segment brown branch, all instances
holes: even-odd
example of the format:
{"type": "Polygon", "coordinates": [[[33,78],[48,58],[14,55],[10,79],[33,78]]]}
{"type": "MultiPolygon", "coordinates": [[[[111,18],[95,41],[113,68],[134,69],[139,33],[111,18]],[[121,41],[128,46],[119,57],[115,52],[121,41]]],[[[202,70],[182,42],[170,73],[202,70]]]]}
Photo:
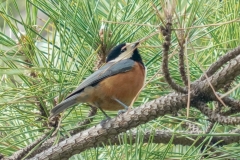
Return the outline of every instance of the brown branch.
{"type": "MultiPolygon", "coordinates": [[[[195,95],[193,96],[197,96],[195,94],[205,93],[205,96],[203,95],[207,100],[211,97],[208,96],[212,94],[212,90],[210,86],[210,84],[211,84],[213,88],[217,91],[222,88],[223,88],[226,83],[228,83],[228,81],[231,81],[240,74],[240,68],[239,70],[240,64],[240,56],[238,56],[230,61],[229,61],[228,65],[225,66],[220,70],[212,76],[208,78],[208,80],[204,80],[202,81],[198,80],[192,83],[191,86],[192,90],[196,93],[192,93],[195,95]],[[208,82],[209,81],[209,84],[208,82]]],[[[239,51],[240,53],[240,50],[239,51]]]]}
{"type": "MultiPolygon", "coordinates": [[[[226,116],[238,113],[239,111],[240,113],[240,101],[234,99],[230,97],[224,97],[220,99],[223,101],[229,108],[230,106],[230,110],[220,113],[225,116],[226,116]]],[[[218,103],[218,100],[215,95],[210,95],[209,98],[214,101],[217,101],[218,103]]],[[[223,96],[219,93],[215,93],[219,96],[217,97],[221,97],[223,96]]]]}
{"type": "Polygon", "coordinates": [[[185,47],[184,46],[185,42],[184,35],[184,30],[180,30],[178,36],[178,41],[180,49],[179,50],[179,69],[182,80],[185,86],[188,86],[188,79],[186,75],[184,60],[184,51],[185,47]]]}
{"type": "Polygon", "coordinates": [[[178,45],[180,46],[179,55],[179,70],[181,75],[182,81],[183,81],[185,86],[188,86],[188,79],[186,75],[184,61],[184,45],[182,44],[178,45]]]}
{"type": "Polygon", "coordinates": [[[171,28],[172,24],[171,23],[167,23],[165,29],[162,25],[161,28],[162,35],[166,38],[164,38],[165,40],[163,43],[163,51],[162,66],[162,70],[164,77],[166,81],[171,87],[173,89],[178,92],[182,93],[186,93],[187,91],[183,88],[175,83],[172,79],[170,75],[168,64],[168,54],[171,42],[171,28]]]}
{"type": "MultiPolygon", "coordinates": [[[[220,102],[218,102],[220,101],[216,102],[216,106],[214,112],[216,113],[220,113],[224,105],[220,102]]],[[[225,103],[224,102],[224,104],[225,104],[225,103]]]]}
{"type": "MultiPolygon", "coordinates": [[[[206,74],[208,77],[212,75],[221,67],[227,62],[234,58],[240,54],[240,46],[236,47],[238,48],[233,49],[233,50],[228,52],[217,60],[216,62],[212,64],[206,72],[206,74]]],[[[202,80],[206,79],[205,75],[202,75],[200,79],[201,80],[202,80]]]]}
{"type": "Polygon", "coordinates": [[[189,132],[191,133],[195,133],[198,134],[202,132],[200,128],[198,128],[200,127],[195,124],[193,123],[195,122],[185,122],[184,124],[189,132]]]}
{"type": "Polygon", "coordinates": [[[205,103],[199,102],[197,102],[196,107],[197,108],[205,115],[208,117],[211,122],[217,122],[221,124],[235,125],[240,123],[240,119],[239,117],[235,117],[223,116],[217,113],[216,113],[210,109],[208,107],[205,103]]]}
{"type": "Polygon", "coordinates": [[[187,90],[183,88],[174,82],[170,75],[168,64],[168,56],[171,43],[172,24],[172,20],[173,16],[176,6],[176,1],[166,1],[166,3],[164,3],[161,1],[160,1],[163,11],[165,17],[163,18],[166,18],[166,24],[163,28],[163,26],[160,26],[160,28],[161,32],[164,37],[164,41],[162,45],[163,49],[162,68],[163,75],[166,81],[170,86],[173,89],[178,92],[183,93],[187,93],[187,90]]]}
{"type": "Polygon", "coordinates": [[[228,105],[229,108],[230,106],[230,110],[227,111],[223,113],[220,114],[223,114],[225,116],[235,114],[239,112],[240,112],[240,101],[233,99],[229,97],[224,97],[221,99],[225,102],[224,103],[228,105]]]}
{"type": "Polygon", "coordinates": [[[225,86],[224,84],[223,92],[228,92],[232,85],[233,81],[229,81],[225,86]]]}
{"type": "Polygon", "coordinates": [[[205,134],[211,133],[209,132],[211,131],[213,127],[216,123],[210,122],[209,126],[208,124],[206,131],[205,132],[205,134]]]}
{"type": "Polygon", "coordinates": [[[182,95],[177,93],[172,93],[165,96],[155,100],[147,103],[139,107],[118,116],[108,121],[103,125],[99,124],[82,132],[77,134],[72,137],[67,139],[35,156],[34,159],[49,159],[47,158],[54,159],[67,159],[73,155],[95,146],[102,143],[107,143],[107,141],[120,133],[125,132],[130,129],[139,125],[147,122],[157,117],[174,112],[182,108],[186,105],[187,100],[186,95],[182,95]]]}

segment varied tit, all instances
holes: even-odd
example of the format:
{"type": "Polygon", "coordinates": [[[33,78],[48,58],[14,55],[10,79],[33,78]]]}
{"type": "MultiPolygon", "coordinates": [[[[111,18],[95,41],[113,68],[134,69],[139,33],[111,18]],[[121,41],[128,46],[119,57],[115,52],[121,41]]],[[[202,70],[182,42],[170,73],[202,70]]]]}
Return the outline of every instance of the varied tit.
{"type": "Polygon", "coordinates": [[[69,95],[60,103],[54,107],[51,111],[50,118],[55,116],[66,109],[76,104],[81,103],[87,103],[91,105],[100,109],[104,114],[108,118],[109,118],[103,110],[115,111],[120,110],[127,109],[128,106],[131,106],[138,96],[144,84],[146,74],[145,72],[146,70],[144,64],[137,48],[139,42],[134,43],[126,43],[120,44],[113,48],[110,52],[106,60],[106,64],[92,74],[87,78],[69,95]]]}

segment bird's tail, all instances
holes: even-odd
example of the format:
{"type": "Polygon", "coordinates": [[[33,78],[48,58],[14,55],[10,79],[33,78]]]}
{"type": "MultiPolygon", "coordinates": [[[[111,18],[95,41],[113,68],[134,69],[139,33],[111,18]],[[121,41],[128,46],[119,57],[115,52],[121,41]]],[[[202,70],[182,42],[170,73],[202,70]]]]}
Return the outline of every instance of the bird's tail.
{"type": "Polygon", "coordinates": [[[77,99],[79,96],[79,94],[75,94],[77,95],[74,95],[66,99],[54,107],[50,112],[50,117],[53,117],[60,113],[66,109],[72,106],[77,103],[78,103],[77,99]]]}

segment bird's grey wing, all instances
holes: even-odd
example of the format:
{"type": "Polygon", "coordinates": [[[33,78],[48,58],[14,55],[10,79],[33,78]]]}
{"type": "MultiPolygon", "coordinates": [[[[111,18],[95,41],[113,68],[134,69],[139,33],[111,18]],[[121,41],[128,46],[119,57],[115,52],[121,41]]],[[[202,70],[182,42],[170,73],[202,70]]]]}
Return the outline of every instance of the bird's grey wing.
{"type": "Polygon", "coordinates": [[[72,96],[76,94],[81,92],[85,87],[97,84],[97,83],[106,78],[117,74],[120,73],[129,71],[134,65],[134,61],[130,59],[127,59],[116,62],[109,62],[103,66],[98,70],[96,71],[87,78],[69,95],[65,98],[67,99],[72,96]]]}

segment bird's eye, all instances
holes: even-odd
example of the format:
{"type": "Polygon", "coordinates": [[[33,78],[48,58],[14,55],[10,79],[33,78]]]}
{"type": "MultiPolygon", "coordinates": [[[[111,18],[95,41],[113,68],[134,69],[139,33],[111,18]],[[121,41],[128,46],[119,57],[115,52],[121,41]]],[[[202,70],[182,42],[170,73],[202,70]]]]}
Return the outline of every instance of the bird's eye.
{"type": "Polygon", "coordinates": [[[125,48],[124,47],[121,51],[122,54],[124,52],[128,49],[125,48]]]}

